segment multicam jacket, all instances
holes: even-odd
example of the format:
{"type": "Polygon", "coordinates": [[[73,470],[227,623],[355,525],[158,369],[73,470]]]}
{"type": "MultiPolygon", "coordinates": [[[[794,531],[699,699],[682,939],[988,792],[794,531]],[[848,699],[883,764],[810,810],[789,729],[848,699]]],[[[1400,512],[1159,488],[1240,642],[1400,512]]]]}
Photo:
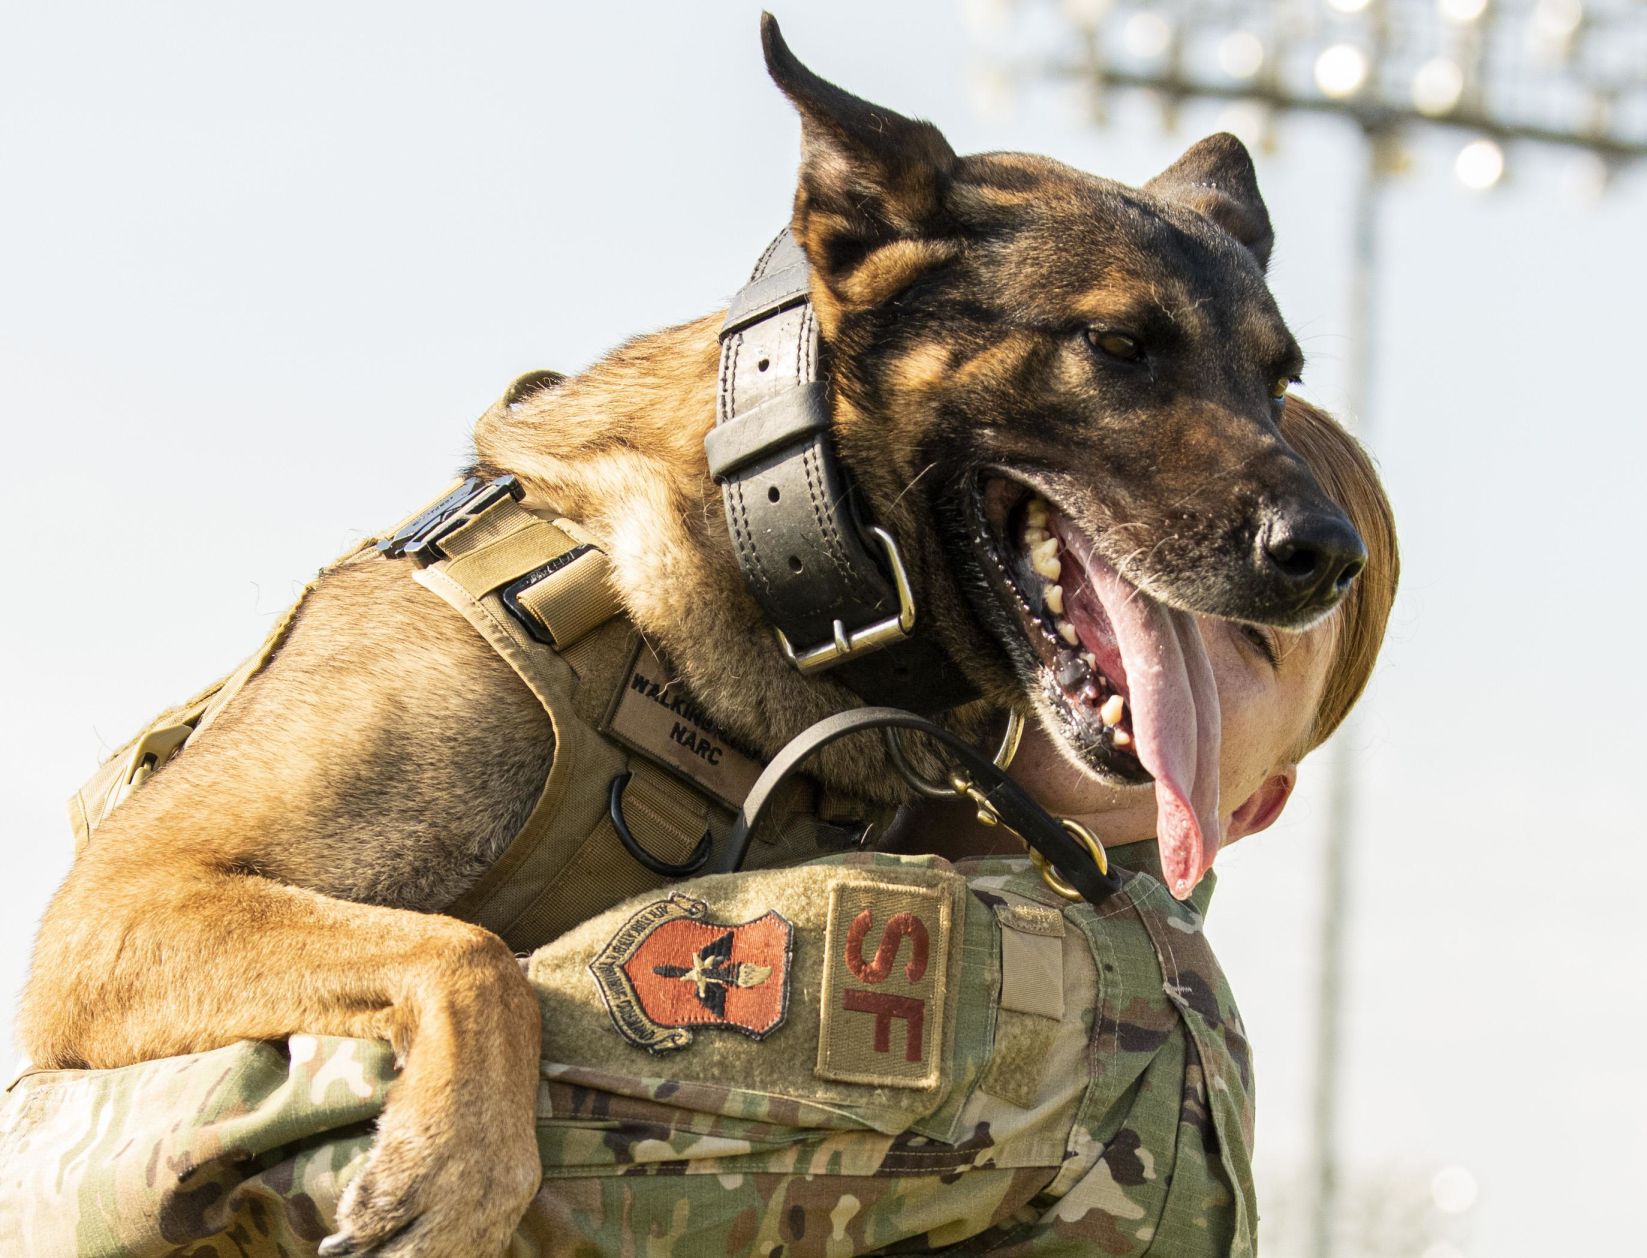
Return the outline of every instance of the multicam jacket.
{"type": "MultiPolygon", "coordinates": [[[[1203,1256],[1252,1255],[1256,1218],[1249,1164],[1252,1088],[1246,1040],[1227,985],[1201,930],[1208,888],[1183,905],[1141,871],[1101,910],[1059,899],[1022,860],[949,863],[933,858],[857,855],[795,868],[697,879],[627,901],[536,951],[528,966],[545,1012],[538,1136],[546,1179],[509,1247],[509,1255],[701,1254],[832,1255],[922,1252],[1203,1256]]],[[[297,1035],[109,1071],[25,1073],[0,1109],[0,1254],[126,1258],[307,1255],[330,1230],[339,1194],[365,1161],[394,1067],[386,1044],[297,1035]]]]}

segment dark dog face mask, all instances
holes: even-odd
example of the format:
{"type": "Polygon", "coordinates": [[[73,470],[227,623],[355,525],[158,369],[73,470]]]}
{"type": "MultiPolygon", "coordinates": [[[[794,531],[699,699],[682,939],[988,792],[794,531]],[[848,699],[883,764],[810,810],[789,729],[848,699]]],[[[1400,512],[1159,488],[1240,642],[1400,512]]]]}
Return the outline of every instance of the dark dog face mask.
{"type": "Polygon", "coordinates": [[[1219,701],[1196,615],[1298,631],[1337,605],[1365,561],[1362,539],[1279,434],[1277,415],[1303,358],[1264,281],[1273,234],[1246,149],[1228,134],[1208,138],[1139,190],[1022,153],[957,157],[936,129],[852,97],[801,66],[768,20],[762,29],[770,71],[803,117],[803,159],[792,226],[813,267],[813,297],[830,357],[837,448],[874,514],[903,539],[948,650],[985,693],[1008,703],[1026,697],[1073,762],[1110,785],[1155,781],[1159,837],[1169,880],[1197,881],[1218,850],[1219,701]]]}

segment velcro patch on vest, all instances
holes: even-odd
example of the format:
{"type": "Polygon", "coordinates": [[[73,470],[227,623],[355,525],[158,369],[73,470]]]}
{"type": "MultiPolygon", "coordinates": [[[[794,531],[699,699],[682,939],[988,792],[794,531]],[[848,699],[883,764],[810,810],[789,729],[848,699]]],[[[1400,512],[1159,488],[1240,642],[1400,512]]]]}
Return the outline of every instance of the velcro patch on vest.
{"type": "Polygon", "coordinates": [[[628,747],[680,775],[736,811],[760,774],[761,764],[739,748],[677,684],[671,684],[671,672],[644,641],[640,643],[607,718],[606,730],[628,747]]]}
{"type": "Polygon", "coordinates": [[[677,893],[638,910],[589,964],[616,1030],[628,1041],[656,1053],[682,1049],[694,1041],[693,1029],[728,1029],[759,1041],[782,1025],[788,1012],[793,925],[774,910],[736,926],[709,920],[707,903],[677,893]]]}
{"type": "Polygon", "coordinates": [[[827,923],[817,1075],[829,1080],[918,1089],[934,1089],[941,1082],[951,925],[951,899],[945,890],[889,883],[842,882],[832,886],[827,923]]]}

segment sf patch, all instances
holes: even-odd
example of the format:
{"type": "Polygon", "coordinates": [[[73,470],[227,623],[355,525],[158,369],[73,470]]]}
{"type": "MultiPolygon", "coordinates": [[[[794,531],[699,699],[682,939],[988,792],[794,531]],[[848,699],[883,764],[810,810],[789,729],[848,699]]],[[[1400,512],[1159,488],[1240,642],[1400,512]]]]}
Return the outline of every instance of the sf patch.
{"type": "Polygon", "coordinates": [[[844,882],[832,886],[826,936],[820,1036],[816,1074],[827,1080],[932,1090],[941,1082],[950,938],[951,897],[943,890],[903,884],[844,882]]]}
{"type": "Polygon", "coordinates": [[[632,1043],[656,1053],[680,1049],[692,1043],[694,1028],[730,1029],[759,1041],[783,1024],[788,1009],[793,931],[791,923],[773,910],[745,923],[731,925],[707,920],[707,904],[676,893],[636,911],[589,965],[617,1031],[632,1043]]]}

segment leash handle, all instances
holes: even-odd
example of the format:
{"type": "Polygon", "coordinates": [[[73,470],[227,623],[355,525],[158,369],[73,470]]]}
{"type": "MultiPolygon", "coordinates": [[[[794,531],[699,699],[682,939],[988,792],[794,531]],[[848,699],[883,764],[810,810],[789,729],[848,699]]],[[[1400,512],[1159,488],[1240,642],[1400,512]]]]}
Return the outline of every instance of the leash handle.
{"type": "Polygon", "coordinates": [[[957,795],[977,805],[984,820],[994,819],[1022,838],[1054,889],[1071,898],[1082,898],[1096,907],[1121,888],[1120,874],[1109,866],[1098,841],[1076,823],[1054,817],[985,755],[949,731],[912,712],[890,707],[865,707],[840,713],[815,723],[789,742],[762,772],[747,797],[723,849],[708,861],[704,873],[732,873],[742,867],[755,828],[760,824],[776,790],[813,754],[842,737],[868,730],[899,729],[916,730],[937,740],[959,761],[965,772],[954,781],[957,795]]]}

